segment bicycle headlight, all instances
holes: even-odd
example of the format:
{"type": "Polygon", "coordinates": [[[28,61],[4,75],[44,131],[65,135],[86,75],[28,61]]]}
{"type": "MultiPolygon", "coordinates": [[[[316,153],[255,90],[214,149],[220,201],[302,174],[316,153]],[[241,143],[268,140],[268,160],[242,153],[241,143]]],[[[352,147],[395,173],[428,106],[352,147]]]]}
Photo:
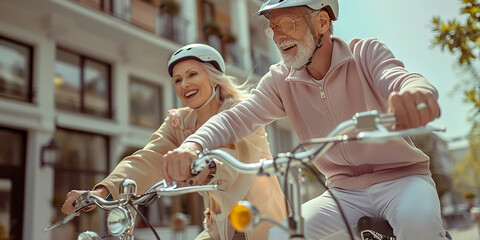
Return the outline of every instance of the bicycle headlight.
{"type": "Polygon", "coordinates": [[[251,231],[260,221],[260,217],[259,212],[255,206],[251,202],[247,201],[239,201],[232,209],[229,218],[232,225],[236,230],[242,232],[247,231],[251,231]]]}
{"type": "Polygon", "coordinates": [[[122,234],[130,227],[132,223],[132,219],[130,215],[126,209],[122,207],[118,207],[113,209],[108,213],[107,220],[107,229],[110,234],[114,236],[118,236],[122,234]]]}
{"type": "Polygon", "coordinates": [[[90,231],[87,231],[83,232],[78,235],[77,240],[99,240],[102,238],[95,232],[90,231]]]}

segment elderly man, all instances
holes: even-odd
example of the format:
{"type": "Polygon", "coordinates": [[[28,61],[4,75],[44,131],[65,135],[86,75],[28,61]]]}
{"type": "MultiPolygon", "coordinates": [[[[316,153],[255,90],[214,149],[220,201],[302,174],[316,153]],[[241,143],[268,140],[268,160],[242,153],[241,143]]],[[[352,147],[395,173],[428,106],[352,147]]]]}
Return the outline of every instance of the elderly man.
{"type": "MultiPolygon", "coordinates": [[[[183,173],[182,177],[168,180],[181,181],[190,178],[189,163],[196,158],[195,150],[213,149],[230,144],[252,133],[260,127],[277,119],[288,117],[302,143],[314,138],[324,137],[339,123],[350,118],[357,112],[376,109],[382,112],[393,112],[397,119],[396,130],[422,126],[441,115],[436,99],[438,95],[436,89],[420,74],[408,72],[401,61],[396,58],[385,44],[376,39],[353,40],[348,44],[341,39],[332,35],[332,22],[338,18],[338,0],[265,0],[255,16],[263,15],[270,21],[265,27],[267,36],[272,37],[282,55],[283,61],[272,66],[249,97],[235,107],[212,118],[192,135],[178,148],[166,154],[165,173],[183,173]]],[[[370,216],[385,219],[391,224],[398,240],[445,239],[445,231],[442,226],[439,201],[429,169],[429,158],[413,145],[412,141],[407,138],[379,146],[359,143],[338,144],[324,156],[314,161],[315,166],[327,177],[327,186],[338,199],[350,225],[354,226],[361,216],[370,216]]],[[[305,219],[306,239],[321,239],[346,229],[338,209],[330,194],[327,190],[322,195],[303,204],[302,213],[305,219]]],[[[270,239],[288,239],[288,235],[283,238],[277,228],[270,232],[270,239]]]]}

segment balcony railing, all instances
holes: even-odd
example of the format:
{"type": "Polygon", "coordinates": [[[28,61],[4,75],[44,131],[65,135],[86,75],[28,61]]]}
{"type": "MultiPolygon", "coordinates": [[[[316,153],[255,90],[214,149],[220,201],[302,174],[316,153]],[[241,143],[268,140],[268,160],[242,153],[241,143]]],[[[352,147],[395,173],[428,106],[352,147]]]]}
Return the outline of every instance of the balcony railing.
{"type": "Polygon", "coordinates": [[[181,44],[186,44],[186,31],[189,21],[177,15],[173,16],[167,14],[159,11],[159,7],[147,1],[139,0],[126,0],[122,1],[104,0],[70,0],[72,1],[88,7],[105,13],[144,30],[181,44]]]}
{"type": "Polygon", "coordinates": [[[157,18],[156,33],[160,36],[181,44],[187,44],[186,35],[186,31],[189,21],[179,16],[174,16],[164,13],[160,13],[157,18]]]}
{"type": "Polygon", "coordinates": [[[223,41],[222,40],[219,36],[215,35],[209,35],[207,38],[207,44],[213,47],[221,53],[227,64],[230,64],[242,69],[246,70],[243,58],[244,50],[233,43],[227,43],[223,41]]]}

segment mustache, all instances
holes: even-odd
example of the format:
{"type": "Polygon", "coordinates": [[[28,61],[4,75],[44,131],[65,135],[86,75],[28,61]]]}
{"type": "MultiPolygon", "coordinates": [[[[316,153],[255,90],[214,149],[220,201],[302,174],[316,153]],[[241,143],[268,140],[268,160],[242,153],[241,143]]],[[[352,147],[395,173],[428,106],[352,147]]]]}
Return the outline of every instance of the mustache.
{"type": "Polygon", "coordinates": [[[276,44],[279,49],[281,50],[286,47],[288,46],[295,45],[300,45],[300,42],[296,40],[285,40],[276,44]]]}

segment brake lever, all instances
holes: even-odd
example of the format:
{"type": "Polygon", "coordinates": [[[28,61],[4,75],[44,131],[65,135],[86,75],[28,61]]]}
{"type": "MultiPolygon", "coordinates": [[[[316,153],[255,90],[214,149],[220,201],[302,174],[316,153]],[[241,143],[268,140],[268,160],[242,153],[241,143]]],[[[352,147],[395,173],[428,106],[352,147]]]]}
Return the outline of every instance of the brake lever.
{"type": "Polygon", "coordinates": [[[79,211],[88,210],[89,207],[95,203],[91,201],[88,198],[89,194],[90,196],[90,191],[87,191],[87,192],[80,194],[74,202],[73,205],[76,208],[71,212],[70,212],[66,217],[50,226],[43,229],[43,232],[47,232],[57,227],[67,223],[73,219],[79,211]]]}
{"type": "Polygon", "coordinates": [[[55,223],[51,226],[43,229],[43,232],[47,232],[51,230],[68,222],[72,220],[76,215],[77,211],[75,211],[75,210],[71,212],[63,219],[62,220],[55,223]]]}

